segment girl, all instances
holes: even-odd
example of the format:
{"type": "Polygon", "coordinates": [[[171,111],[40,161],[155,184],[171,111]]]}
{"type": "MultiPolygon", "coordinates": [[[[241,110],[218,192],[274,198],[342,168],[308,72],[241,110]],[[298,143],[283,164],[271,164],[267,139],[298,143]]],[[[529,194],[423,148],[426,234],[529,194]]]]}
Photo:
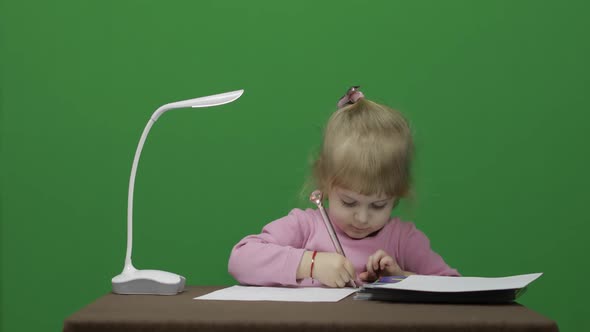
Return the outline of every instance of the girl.
{"type": "Polygon", "coordinates": [[[331,116],[325,129],[321,152],[313,167],[313,177],[317,186],[327,197],[329,204],[327,211],[345,253],[346,257],[336,253],[319,211],[315,209],[294,209],[288,215],[265,226],[261,234],[244,237],[232,250],[229,261],[229,272],[240,284],[267,286],[314,286],[343,287],[351,281],[360,282],[371,282],[382,276],[421,274],[432,275],[459,276],[458,272],[448,266],[440,256],[431,250],[428,238],[411,223],[389,216],[400,199],[408,195],[410,188],[410,168],[413,152],[412,138],[407,122],[399,112],[366,99],[357,87],[352,87],[338,102],[339,109],[331,116]]]}

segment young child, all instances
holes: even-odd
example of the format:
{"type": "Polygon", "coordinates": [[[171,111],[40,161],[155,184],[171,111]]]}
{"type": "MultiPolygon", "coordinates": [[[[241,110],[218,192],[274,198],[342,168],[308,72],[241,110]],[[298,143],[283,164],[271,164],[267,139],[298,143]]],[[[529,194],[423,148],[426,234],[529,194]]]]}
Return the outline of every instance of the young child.
{"type": "Polygon", "coordinates": [[[233,248],[229,261],[228,271],[240,284],[267,286],[313,286],[344,287],[354,280],[358,286],[362,282],[371,282],[382,276],[421,274],[432,275],[459,276],[458,272],[448,266],[440,256],[431,249],[428,238],[411,223],[402,221],[398,218],[391,218],[391,212],[400,199],[408,195],[410,188],[410,168],[413,152],[412,138],[408,124],[399,112],[366,99],[357,87],[352,87],[338,102],[339,109],[331,116],[325,129],[321,152],[313,167],[313,177],[317,186],[327,197],[329,204],[327,211],[346,256],[337,254],[318,209],[294,209],[286,216],[270,223],[263,228],[261,234],[247,236],[233,248]]]}

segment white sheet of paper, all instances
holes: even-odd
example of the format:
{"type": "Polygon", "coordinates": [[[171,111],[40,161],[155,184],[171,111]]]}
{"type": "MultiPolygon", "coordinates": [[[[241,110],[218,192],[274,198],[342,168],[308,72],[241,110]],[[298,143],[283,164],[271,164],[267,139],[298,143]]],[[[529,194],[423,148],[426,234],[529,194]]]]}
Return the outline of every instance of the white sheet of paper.
{"type": "Polygon", "coordinates": [[[359,290],[354,288],[323,288],[315,287],[295,288],[273,287],[243,286],[233,286],[219,290],[194,298],[196,300],[227,300],[250,301],[277,301],[300,302],[336,302],[359,290]]]}
{"type": "Polygon", "coordinates": [[[438,276],[412,275],[401,281],[396,283],[379,285],[366,285],[364,287],[393,289],[438,292],[457,292],[518,289],[523,288],[542,275],[542,273],[527,274],[505,277],[497,277],[493,278],[487,277],[450,277],[438,276]]]}

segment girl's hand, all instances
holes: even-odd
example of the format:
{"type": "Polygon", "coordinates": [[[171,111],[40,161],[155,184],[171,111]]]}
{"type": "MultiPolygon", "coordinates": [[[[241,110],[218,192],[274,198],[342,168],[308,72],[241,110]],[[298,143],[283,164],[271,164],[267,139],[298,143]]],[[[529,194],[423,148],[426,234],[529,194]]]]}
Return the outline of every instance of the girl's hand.
{"type": "Polygon", "coordinates": [[[329,287],[345,287],[350,280],[355,280],[355,271],[351,262],[345,257],[337,253],[323,252],[319,252],[316,254],[313,272],[313,278],[319,281],[323,284],[329,287]]]}
{"type": "Polygon", "coordinates": [[[359,277],[362,281],[367,282],[372,282],[376,281],[379,277],[384,276],[397,276],[406,275],[410,274],[401,269],[394,258],[384,251],[380,249],[370,256],[369,257],[366,266],[367,271],[360,274],[359,277]]]}

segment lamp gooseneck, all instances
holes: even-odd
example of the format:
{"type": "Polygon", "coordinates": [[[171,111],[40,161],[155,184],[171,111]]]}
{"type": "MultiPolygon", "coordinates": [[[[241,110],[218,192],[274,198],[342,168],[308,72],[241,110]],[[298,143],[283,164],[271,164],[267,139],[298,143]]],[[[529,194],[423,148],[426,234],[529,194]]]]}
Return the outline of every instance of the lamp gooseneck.
{"type": "Polygon", "coordinates": [[[128,198],[127,219],[127,245],[125,263],[123,273],[137,271],[132,264],[131,254],[132,256],[133,228],[133,204],[134,188],[137,169],[141,153],[148,134],[155,121],[151,118],[150,118],[142,133],[139,143],[136,150],[132,166],[129,184],[128,198]]]}

